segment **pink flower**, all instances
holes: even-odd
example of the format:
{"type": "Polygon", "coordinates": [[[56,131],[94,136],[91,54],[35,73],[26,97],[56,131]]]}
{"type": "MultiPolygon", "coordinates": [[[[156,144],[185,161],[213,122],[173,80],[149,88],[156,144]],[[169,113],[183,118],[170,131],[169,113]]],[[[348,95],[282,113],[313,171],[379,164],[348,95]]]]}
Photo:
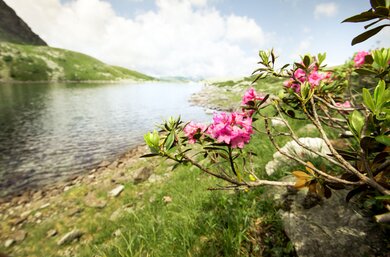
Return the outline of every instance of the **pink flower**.
{"type": "Polygon", "coordinates": [[[355,56],[353,60],[355,64],[354,66],[358,68],[362,66],[365,62],[365,57],[368,55],[370,55],[370,53],[365,51],[362,51],[358,52],[355,56]]]}
{"type": "Polygon", "coordinates": [[[234,113],[228,114],[226,113],[214,114],[213,120],[213,124],[208,128],[207,133],[221,143],[223,142],[229,145],[233,148],[243,148],[245,143],[249,143],[251,134],[253,134],[252,123],[252,119],[243,113],[232,112],[234,113]]]}
{"type": "Polygon", "coordinates": [[[196,142],[197,138],[197,136],[199,136],[206,130],[207,126],[199,123],[197,124],[191,121],[191,122],[187,124],[183,130],[186,136],[188,137],[189,141],[187,141],[191,144],[193,144],[196,142]]]}
{"type": "Polygon", "coordinates": [[[312,71],[309,76],[308,78],[309,84],[310,82],[311,88],[312,88],[319,85],[321,80],[325,79],[326,77],[326,75],[321,74],[316,71],[312,71]]]}
{"type": "Polygon", "coordinates": [[[300,85],[299,83],[295,83],[294,84],[295,80],[291,78],[291,79],[288,80],[283,82],[283,84],[285,87],[293,89],[296,93],[299,93],[300,91],[300,85]]]}
{"type": "Polygon", "coordinates": [[[258,95],[254,89],[255,88],[249,88],[245,93],[242,100],[242,105],[246,105],[250,102],[255,102],[257,100],[261,101],[262,100],[265,98],[261,95],[258,95]]]}
{"type": "Polygon", "coordinates": [[[301,82],[305,82],[306,78],[306,74],[305,71],[300,68],[298,68],[294,73],[294,78],[299,81],[301,82]]]}
{"type": "Polygon", "coordinates": [[[335,103],[335,106],[339,108],[351,108],[351,105],[349,101],[347,101],[343,103],[336,102],[338,103],[335,103]]]}

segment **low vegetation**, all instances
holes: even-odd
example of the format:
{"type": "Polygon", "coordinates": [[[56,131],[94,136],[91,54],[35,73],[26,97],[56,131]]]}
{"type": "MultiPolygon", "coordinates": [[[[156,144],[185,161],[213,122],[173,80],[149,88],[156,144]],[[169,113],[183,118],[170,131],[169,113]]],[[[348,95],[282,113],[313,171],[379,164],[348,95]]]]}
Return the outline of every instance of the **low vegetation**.
{"type": "Polygon", "coordinates": [[[22,45],[2,42],[0,45],[0,82],[19,81],[49,81],[53,82],[58,81],[98,81],[127,80],[142,81],[153,80],[154,78],[141,73],[116,66],[110,66],[94,58],[87,55],[67,50],[43,46],[38,46],[22,45]]]}

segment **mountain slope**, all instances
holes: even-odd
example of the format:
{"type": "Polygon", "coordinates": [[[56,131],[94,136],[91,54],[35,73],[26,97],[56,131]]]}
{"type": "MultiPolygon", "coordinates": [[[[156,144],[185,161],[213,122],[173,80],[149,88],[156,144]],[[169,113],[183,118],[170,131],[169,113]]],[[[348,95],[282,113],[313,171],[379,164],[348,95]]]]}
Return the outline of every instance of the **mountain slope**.
{"type": "Polygon", "coordinates": [[[0,41],[7,42],[17,43],[21,44],[38,45],[47,45],[40,37],[33,32],[30,28],[22,19],[18,17],[14,10],[7,5],[3,0],[0,0],[0,41]]]}
{"type": "Polygon", "coordinates": [[[44,46],[38,46],[22,45],[2,42],[0,45],[0,82],[15,81],[100,81],[119,80],[124,79],[140,81],[147,80],[153,80],[154,78],[138,72],[115,66],[108,65],[90,56],[72,51],[44,46]]]}

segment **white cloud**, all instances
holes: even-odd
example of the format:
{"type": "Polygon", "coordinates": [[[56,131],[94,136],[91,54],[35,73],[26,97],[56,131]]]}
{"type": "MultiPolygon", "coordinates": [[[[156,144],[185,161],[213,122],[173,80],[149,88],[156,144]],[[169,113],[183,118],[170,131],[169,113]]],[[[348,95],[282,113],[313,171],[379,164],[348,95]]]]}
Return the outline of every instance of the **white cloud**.
{"type": "Polygon", "coordinates": [[[101,0],[76,0],[66,3],[62,3],[58,0],[39,0],[31,1],[5,0],[49,45],[73,50],[89,54],[111,64],[120,65],[154,75],[211,76],[233,76],[250,74],[256,64],[256,51],[266,43],[266,37],[261,28],[253,19],[233,15],[225,16],[207,4],[207,0],[156,0],[157,10],[136,15],[133,19],[124,18],[117,15],[109,3],[101,0]]]}
{"type": "Polygon", "coordinates": [[[324,17],[332,17],[336,15],[338,11],[338,7],[335,3],[331,2],[327,2],[329,3],[324,3],[318,4],[315,6],[314,13],[314,17],[317,19],[324,17]]]}

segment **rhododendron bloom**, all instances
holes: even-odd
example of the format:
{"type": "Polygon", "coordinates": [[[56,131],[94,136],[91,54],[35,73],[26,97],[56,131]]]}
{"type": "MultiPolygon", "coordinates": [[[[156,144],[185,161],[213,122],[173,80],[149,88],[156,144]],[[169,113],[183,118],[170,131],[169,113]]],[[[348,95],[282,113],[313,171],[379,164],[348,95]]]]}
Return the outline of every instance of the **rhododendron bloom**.
{"type": "Polygon", "coordinates": [[[351,105],[349,101],[347,101],[343,103],[337,103],[339,102],[335,103],[336,108],[337,107],[342,108],[351,108],[351,105]]]}
{"type": "Polygon", "coordinates": [[[300,91],[300,84],[298,83],[293,83],[296,82],[292,79],[290,79],[288,80],[283,82],[283,84],[285,87],[293,89],[296,93],[299,93],[300,91]]]}
{"type": "Polygon", "coordinates": [[[312,88],[319,85],[321,80],[323,80],[326,76],[326,75],[318,73],[317,71],[312,71],[309,76],[308,80],[312,88]]]}
{"type": "Polygon", "coordinates": [[[183,130],[186,136],[188,137],[189,141],[187,141],[191,144],[194,144],[196,141],[196,135],[199,135],[204,132],[207,128],[207,126],[203,124],[198,123],[198,124],[191,121],[191,122],[187,124],[183,130]]]}
{"type": "Polygon", "coordinates": [[[294,78],[299,81],[301,82],[305,82],[306,80],[306,75],[305,71],[300,68],[298,68],[294,73],[294,78]]]}
{"type": "Polygon", "coordinates": [[[361,51],[357,53],[353,60],[355,64],[354,66],[357,67],[361,67],[365,62],[365,57],[368,55],[370,55],[370,53],[365,51],[361,51]]]}
{"type": "Polygon", "coordinates": [[[242,100],[242,105],[247,105],[250,101],[255,102],[256,100],[260,100],[260,101],[264,99],[265,98],[261,95],[258,95],[254,89],[255,88],[249,88],[245,93],[242,100]]]}
{"type": "Polygon", "coordinates": [[[249,143],[251,134],[253,134],[252,123],[252,118],[248,117],[246,113],[240,113],[234,112],[230,114],[224,113],[214,114],[213,120],[213,124],[209,126],[207,133],[221,143],[223,142],[229,145],[233,148],[243,148],[245,143],[249,143]]]}

